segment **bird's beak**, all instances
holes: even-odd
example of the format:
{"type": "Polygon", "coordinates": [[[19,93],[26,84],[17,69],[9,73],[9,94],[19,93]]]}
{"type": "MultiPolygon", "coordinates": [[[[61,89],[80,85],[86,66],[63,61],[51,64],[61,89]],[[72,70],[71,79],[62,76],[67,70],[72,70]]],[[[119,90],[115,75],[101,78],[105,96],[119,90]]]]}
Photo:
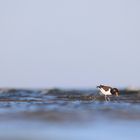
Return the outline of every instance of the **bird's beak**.
{"type": "Polygon", "coordinates": [[[95,87],[98,88],[99,88],[99,86],[95,87]]]}

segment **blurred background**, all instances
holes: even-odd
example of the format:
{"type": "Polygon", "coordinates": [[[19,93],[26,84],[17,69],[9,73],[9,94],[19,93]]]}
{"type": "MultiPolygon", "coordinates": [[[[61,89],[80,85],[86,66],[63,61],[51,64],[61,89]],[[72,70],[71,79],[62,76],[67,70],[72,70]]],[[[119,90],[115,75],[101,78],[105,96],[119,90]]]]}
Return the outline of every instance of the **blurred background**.
{"type": "Polygon", "coordinates": [[[140,1],[136,0],[105,0],[96,1],[94,0],[72,0],[68,1],[62,0],[57,1],[57,0],[48,1],[44,0],[23,0],[25,1],[12,0],[14,1],[7,0],[3,1],[0,1],[0,60],[1,67],[0,74],[1,79],[0,82],[0,86],[5,87],[33,87],[37,88],[46,87],[83,88],[95,87],[97,85],[101,83],[120,87],[131,86],[139,86],[139,76],[140,67],[139,62],[140,58],[139,54],[140,50],[140,21],[139,17],[140,9],[140,1]]]}
{"type": "Polygon", "coordinates": [[[140,88],[139,77],[140,67],[139,63],[140,59],[140,1],[136,0],[45,0],[0,0],[0,140],[80,140],[107,140],[130,140],[139,139],[140,135],[140,88]],[[96,88],[98,84],[103,84],[119,88],[120,92],[119,97],[110,96],[110,102],[105,102],[104,97],[100,96],[96,88]]]}

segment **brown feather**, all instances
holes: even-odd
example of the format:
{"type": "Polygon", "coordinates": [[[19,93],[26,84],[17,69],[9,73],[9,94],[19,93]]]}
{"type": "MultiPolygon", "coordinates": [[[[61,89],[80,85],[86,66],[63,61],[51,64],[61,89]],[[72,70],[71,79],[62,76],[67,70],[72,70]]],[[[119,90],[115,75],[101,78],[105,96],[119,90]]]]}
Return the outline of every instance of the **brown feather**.
{"type": "Polygon", "coordinates": [[[113,89],[109,86],[101,85],[98,87],[102,88],[106,91],[110,90],[108,89],[113,89]]]}

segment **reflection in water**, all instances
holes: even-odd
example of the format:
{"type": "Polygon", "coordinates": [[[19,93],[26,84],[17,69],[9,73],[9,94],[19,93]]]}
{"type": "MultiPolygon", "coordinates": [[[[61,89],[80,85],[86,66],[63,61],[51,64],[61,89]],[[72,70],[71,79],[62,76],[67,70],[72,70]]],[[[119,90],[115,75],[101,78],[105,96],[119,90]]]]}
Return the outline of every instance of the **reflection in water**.
{"type": "Polygon", "coordinates": [[[110,140],[115,139],[125,139],[130,140],[134,139],[139,138],[140,134],[140,96],[139,91],[132,92],[128,91],[121,91],[121,95],[117,98],[112,96],[110,102],[105,102],[104,98],[96,95],[96,91],[88,90],[61,90],[57,89],[49,90],[31,90],[1,89],[0,92],[0,139],[13,140],[11,139],[18,140],[20,139],[25,140],[31,139],[36,140],[42,139],[55,140],[61,139],[60,140],[70,139],[74,140],[91,139],[106,139],[110,140]]]}

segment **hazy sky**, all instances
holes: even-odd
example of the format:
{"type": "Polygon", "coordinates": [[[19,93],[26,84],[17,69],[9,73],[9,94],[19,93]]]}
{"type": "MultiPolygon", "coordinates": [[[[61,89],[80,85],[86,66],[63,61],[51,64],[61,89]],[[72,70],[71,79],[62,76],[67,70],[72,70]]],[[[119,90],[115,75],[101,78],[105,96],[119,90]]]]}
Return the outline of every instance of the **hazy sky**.
{"type": "Polygon", "coordinates": [[[19,0],[1,0],[0,3],[0,87],[70,87],[94,87],[100,83],[105,84],[122,87],[129,86],[129,85],[140,86],[140,9],[140,0],[19,0]]]}

